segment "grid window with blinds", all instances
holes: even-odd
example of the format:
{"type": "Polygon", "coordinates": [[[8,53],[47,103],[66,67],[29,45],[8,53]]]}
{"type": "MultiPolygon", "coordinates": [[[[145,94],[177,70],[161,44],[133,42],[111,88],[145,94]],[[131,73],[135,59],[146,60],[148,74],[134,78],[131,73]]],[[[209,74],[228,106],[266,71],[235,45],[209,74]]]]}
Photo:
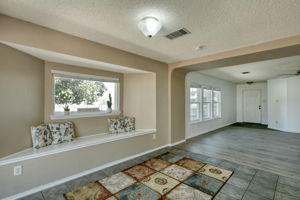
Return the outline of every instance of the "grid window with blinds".
{"type": "Polygon", "coordinates": [[[53,90],[54,108],[54,113],[63,112],[65,107],[69,108],[71,113],[84,112],[105,112],[107,109],[107,102],[109,99],[109,94],[111,95],[112,101],[112,111],[118,111],[119,107],[118,103],[119,95],[118,91],[119,89],[119,80],[115,78],[104,77],[64,72],[53,72],[53,82],[54,86],[53,90]]]}
{"type": "Polygon", "coordinates": [[[190,90],[190,121],[204,121],[219,118],[221,118],[221,91],[215,89],[211,89],[207,87],[203,87],[199,86],[191,85],[190,90]]]}

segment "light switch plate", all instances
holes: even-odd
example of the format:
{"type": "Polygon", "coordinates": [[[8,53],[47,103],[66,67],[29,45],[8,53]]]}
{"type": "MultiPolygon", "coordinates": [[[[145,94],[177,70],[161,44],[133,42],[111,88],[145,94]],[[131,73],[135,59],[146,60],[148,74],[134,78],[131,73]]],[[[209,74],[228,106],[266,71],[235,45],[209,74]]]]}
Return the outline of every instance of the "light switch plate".
{"type": "Polygon", "coordinates": [[[20,166],[16,166],[13,168],[13,172],[14,176],[18,176],[22,175],[22,165],[18,165],[20,166]]]}
{"type": "Polygon", "coordinates": [[[153,134],[153,140],[157,139],[156,138],[156,134],[153,134]]]}

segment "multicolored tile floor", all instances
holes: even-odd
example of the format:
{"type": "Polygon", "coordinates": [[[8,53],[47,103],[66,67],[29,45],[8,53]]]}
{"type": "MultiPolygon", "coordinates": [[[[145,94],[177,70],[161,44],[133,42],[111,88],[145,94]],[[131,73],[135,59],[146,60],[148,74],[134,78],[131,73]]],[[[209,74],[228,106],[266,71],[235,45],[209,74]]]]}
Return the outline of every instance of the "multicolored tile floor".
{"type": "Polygon", "coordinates": [[[206,200],[214,199],[213,198],[223,186],[233,173],[234,172],[208,164],[168,152],[157,157],[150,159],[117,173],[75,189],[64,194],[65,198],[69,200],[113,200],[117,199],[122,200],[206,200]]]}
{"type": "MultiPolygon", "coordinates": [[[[218,185],[207,184],[208,186],[204,187],[200,184],[195,183],[196,180],[206,181],[206,176],[222,182],[224,176],[220,176],[217,169],[219,168],[234,172],[213,198],[213,200],[300,200],[300,180],[275,174],[270,171],[264,171],[226,160],[188,151],[173,147],[159,150],[118,164],[69,181],[19,199],[20,200],[65,200],[65,194],[72,192],[79,195],[75,198],[85,200],[87,196],[91,199],[106,199],[110,200],[121,199],[153,199],[157,198],[161,200],[172,199],[181,199],[185,200],[196,199],[209,199],[213,196],[207,190],[208,187],[210,192],[214,192],[218,185]],[[163,192],[160,187],[156,190],[155,186],[148,177],[157,177],[156,173],[165,175],[172,180],[180,183],[163,195],[159,192],[163,192]],[[114,178],[124,179],[124,176],[126,181],[119,183],[113,182],[114,178]],[[213,171],[217,173],[210,174],[210,166],[218,166],[213,171]],[[158,159],[150,159],[155,158],[166,161],[154,162],[158,159]],[[109,185],[116,185],[111,187],[106,187],[102,184],[109,185]],[[170,151],[173,154],[163,154],[170,151]],[[86,192],[79,193],[83,190],[89,190],[86,192]],[[146,197],[141,195],[146,193],[146,197]],[[207,162],[207,165],[202,165],[207,162]],[[129,184],[130,186],[124,187],[129,184]]],[[[170,185],[163,187],[167,191],[170,185]]],[[[157,183],[163,183],[163,180],[158,180],[157,183]]]]}

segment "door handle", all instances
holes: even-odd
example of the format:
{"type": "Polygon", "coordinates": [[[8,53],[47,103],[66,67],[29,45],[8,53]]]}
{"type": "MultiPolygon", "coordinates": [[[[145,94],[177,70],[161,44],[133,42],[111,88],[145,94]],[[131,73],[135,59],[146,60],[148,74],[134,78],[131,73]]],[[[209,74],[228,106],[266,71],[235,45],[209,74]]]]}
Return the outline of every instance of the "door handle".
{"type": "Polygon", "coordinates": [[[259,105],[259,110],[261,110],[261,105],[259,105]]]}

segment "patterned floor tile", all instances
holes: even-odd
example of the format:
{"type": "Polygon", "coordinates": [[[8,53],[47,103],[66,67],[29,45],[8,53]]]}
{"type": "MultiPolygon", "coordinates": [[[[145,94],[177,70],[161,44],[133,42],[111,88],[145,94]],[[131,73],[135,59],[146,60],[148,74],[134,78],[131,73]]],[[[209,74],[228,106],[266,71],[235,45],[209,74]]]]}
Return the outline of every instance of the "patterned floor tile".
{"type": "Polygon", "coordinates": [[[159,193],[153,190],[145,185],[140,183],[137,183],[123,190],[116,194],[117,198],[121,200],[156,200],[160,198],[161,196],[159,193]]]}
{"type": "Polygon", "coordinates": [[[163,195],[164,194],[165,194],[179,184],[180,182],[170,177],[161,173],[158,172],[150,176],[143,180],[142,181],[143,184],[147,185],[147,186],[163,195]]]}
{"type": "Polygon", "coordinates": [[[182,167],[175,164],[172,165],[162,170],[161,173],[163,173],[169,176],[178,180],[183,181],[189,177],[189,176],[193,174],[193,171],[187,169],[182,167]]]}
{"type": "Polygon", "coordinates": [[[134,179],[122,172],[117,173],[109,177],[103,179],[99,181],[100,183],[112,193],[114,193],[118,192],[123,189],[131,185],[136,182],[134,179]]]}
{"type": "Polygon", "coordinates": [[[185,184],[181,184],[178,186],[170,192],[170,193],[166,195],[166,199],[171,200],[208,200],[212,199],[212,196],[195,189],[185,184]]]}
{"type": "Polygon", "coordinates": [[[110,197],[105,200],[117,200],[117,198],[113,196],[110,197]]]}
{"type": "Polygon", "coordinates": [[[203,167],[205,164],[201,162],[197,161],[187,158],[184,158],[175,163],[178,165],[186,168],[190,170],[196,171],[203,167]]]}
{"type": "Polygon", "coordinates": [[[72,191],[65,194],[66,199],[71,200],[80,200],[84,199],[93,200],[102,200],[106,199],[111,196],[111,193],[102,186],[98,182],[94,182],[72,191]]]}
{"type": "Polygon", "coordinates": [[[223,182],[203,174],[195,174],[193,175],[185,181],[185,183],[208,194],[213,196],[217,193],[224,183],[223,182]]]}
{"type": "Polygon", "coordinates": [[[174,154],[169,152],[166,153],[159,156],[157,157],[160,159],[165,160],[165,161],[174,163],[178,161],[183,158],[183,156],[174,154]]]}
{"type": "Polygon", "coordinates": [[[144,165],[151,168],[152,169],[157,170],[155,171],[159,171],[165,168],[170,165],[172,164],[168,162],[157,158],[153,158],[151,159],[150,159],[144,162],[143,165],[144,165]]]}
{"type": "Polygon", "coordinates": [[[231,176],[232,172],[232,171],[227,170],[223,169],[210,165],[207,165],[205,166],[198,171],[199,173],[204,174],[208,176],[212,177],[224,182],[231,176]]]}
{"type": "Polygon", "coordinates": [[[123,172],[132,177],[136,179],[137,180],[141,180],[155,173],[156,171],[153,170],[145,166],[141,165],[137,165],[135,166],[130,168],[124,171],[123,172]]]}

